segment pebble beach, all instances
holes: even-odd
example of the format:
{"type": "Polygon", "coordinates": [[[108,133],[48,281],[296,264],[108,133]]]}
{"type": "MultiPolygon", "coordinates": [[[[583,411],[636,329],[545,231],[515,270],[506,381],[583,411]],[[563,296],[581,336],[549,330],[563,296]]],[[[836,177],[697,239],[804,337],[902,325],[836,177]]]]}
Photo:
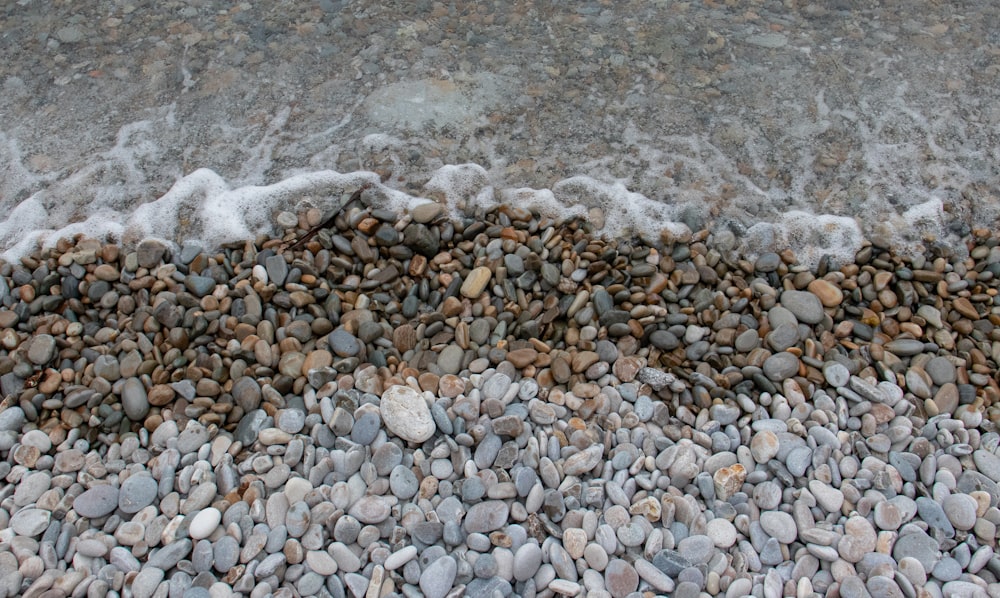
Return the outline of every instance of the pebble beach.
{"type": "Polygon", "coordinates": [[[732,236],[701,233],[610,240],[589,234],[589,220],[558,221],[512,206],[471,218],[452,219],[433,201],[402,214],[354,202],[299,248],[294,243],[322,221],[320,210],[276,214],[277,234],[215,249],[145,240],[130,249],[79,236],[0,268],[0,596],[138,598],[477,596],[700,597],[975,597],[1000,595],[998,386],[1000,238],[985,230],[972,231],[964,248],[938,246],[909,259],[867,242],[851,263],[802,267],[790,252],[740,259],[732,236]]]}

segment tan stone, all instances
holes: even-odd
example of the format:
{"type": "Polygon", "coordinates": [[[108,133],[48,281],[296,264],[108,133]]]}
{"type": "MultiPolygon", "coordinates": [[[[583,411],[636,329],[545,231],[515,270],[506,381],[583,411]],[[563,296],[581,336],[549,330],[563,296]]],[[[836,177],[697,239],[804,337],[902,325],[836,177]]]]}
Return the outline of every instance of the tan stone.
{"type": "Polygon", "coordinates": [[[838,286],[824,279],[816,279],[809,283],[808,290],[819,298],[824,307],[834,307],[839,305],[843,300],[843,292],[838,286]]]}
{"type": "Polygon", "coordinates": [[[460,291],[463,296],[471,299],[475,299],[479,297],[485,289],[492,277],[492,273],[488,267],[482,266],[472,270],[463,282],[460,291]]]}
{"type": "Polygon", "coordinates": [[[717,470],[713,477],[717,498],[724,501],[728,499],[741,490],[743,483],[746,478],[747,473],[744,467],[738,463],[728,467],[724,467],[717,470]]]}
{"type": "Polygon", "coordinates": [[[515,367],[520,369],[526,367],[534,362],[538,354],[538,352],[533,348],[529,347],[508,352],[506,357],[515,367]]]}

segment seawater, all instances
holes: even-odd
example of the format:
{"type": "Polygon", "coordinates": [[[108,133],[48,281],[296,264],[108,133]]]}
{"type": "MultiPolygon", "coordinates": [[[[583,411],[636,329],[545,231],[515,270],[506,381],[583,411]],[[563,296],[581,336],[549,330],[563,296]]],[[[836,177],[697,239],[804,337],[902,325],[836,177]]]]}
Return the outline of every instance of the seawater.
{"type": "Polygon", "coordinates": [[[1000,101],[995,83],[1000,66],[1000,11],[987,3],[956,11],[925,1],[864,7],[835,2],[582,2],[569,4],[438,2],[288,2],[276,7],[218,2],[174,3],[159,11],[87,0],[53,10],[26,0],[0,18],[7,59],[0,70],[0,258],[14,261],[36,246],[81,233],[128,245],[146,237],[214,246],[274,231],[274,214],[311,205],[329,211],[341,195],[369,182],[367,199],[398,210],[429,199],[446,202],[455,217],[505,203],[533,208],[556,218],[603,213],[598,233],[620,237],[707,228],[748,256],[789,247],[810,266],[826,255],[843,262],[867,239],[913,254],[935,244],[962,250],[955,241],[974,227],[996,227],[1000,206],[1000,101]]]}

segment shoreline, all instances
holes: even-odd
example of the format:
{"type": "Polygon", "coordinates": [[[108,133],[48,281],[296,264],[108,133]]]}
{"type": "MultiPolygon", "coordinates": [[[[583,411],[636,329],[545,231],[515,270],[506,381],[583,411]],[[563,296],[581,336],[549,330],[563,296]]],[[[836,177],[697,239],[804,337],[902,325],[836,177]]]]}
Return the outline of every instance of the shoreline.
{"type": "Polygon", "coordinates": [[[785,253],[744,261],[704,232],[646,242],[590,238],[582,221],[557,222],[508,206],[477,220],[447,221],[440,204],[427,203],[406,214],[351,206],[295,253],[281,251],[321,221],[320,211],[276,216],[286,234],[211,251],[145,240],[133,252],[92,240],[60,241],[55,248],[0,268],[0,387],[5,395],[0,418],[0,595],[34,596],[55,588],[67,595],[293,595],[575,595],[624,597],[639,592],[697,595],[1000,596],[1000,559],[994,555],[1000,512],[997,360],[1000,355],[1000,238],[978,230],[967,238],[968,257],[936,255],[905,259],[867,243],[850,264],[811,272],[785,253]]]}

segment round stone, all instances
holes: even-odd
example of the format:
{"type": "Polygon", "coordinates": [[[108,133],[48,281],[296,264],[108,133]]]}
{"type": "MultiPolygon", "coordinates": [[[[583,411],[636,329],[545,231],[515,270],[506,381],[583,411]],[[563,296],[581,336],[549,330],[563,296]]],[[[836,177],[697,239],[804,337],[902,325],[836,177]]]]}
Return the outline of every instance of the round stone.
{"type": "Polygon", "coordinates": [[[412,442],[421,443],[429,439],[434,433],[436,429],[429,407],[421,394],[409,387],[400,385],[393,385],[382,394],[380,405],[380,412],[383,422],[388,430],[400,438],[412,442]]]}
{"type": "Polygon", "coordinates": [[[12,531],[20,536],[34,537],[40,534],[46,530],[51,519],[51,513],[47,510],[35,508],[28,508],[17,511],[10,519],[9,524],[12,531]]]}
{"type": "Polygon", "coordinates": [[[799,360],[797,356],[789,352],[778,352],[768,357],[765,361],[762,368],[765,375],[768,379],[777,382],[783,381],[796,375],[799,370],[799,360]]]}
{"type": "Polygon", "coordinates": [[[725,549],[731,547],[737,541],[737,531],[733,523],[725,519],[720,518],[716,518],[709,521],[706,525],[706,535],[712,540],[716,547],[725,549]]]}
{"type": "Polygon", "coordinates": [[[785,290],[780,297],[781,305],[793,313],[798,321],[807,324],[818,324],[823,320],[824,314],[822,302],[819,297],[807,291],[785,290]]]}
{"type": "Polygon", "coordinates": [[[797,530],[795,522],[791,515],[782,511],[765,511],[760,514],[760,524],[766,533],[785,545],[794,542],[797,536],[797,530]]]}
{"type": "Polygon", "coordinates": [[[830,361],[823,364],[823,373],[826,380],[829,385],[836,388],[847,386],[850,379],[850,371],[842,364],[834,361],[830,361]]]}
{"type": "Polygon", "coordinates": [[[763,430],[756,433],[751,440],[750,450],[752,455],[757,463],[765,464],[776,456],[779,450],[779,440],[777,435],[773,432],[769,430],[763,430]]]}
{"type": "Polygon", "coordinates": [[[948,519],[956,529],[965,531],[972,529],[976,522],[977,516],[976,514],[977,504],[974,498],[966,494],[951,494],[942,500],[942,507],[948,519]]]}
{"type": "Polygon", "coordinates": [[[366,524],[378,524],[385,520],[391,512],[391,508],[388,502],[380,496],[364,496],[355,503],[349,510],[349,514],[356,518],[360,522],[366,524]]]}
{"type": "Polygon", "coordinates": [[[469,533],[488,533],[496,530],[506,524],[510,509],[509,505],[505,502],[497,500],[491,500],[476,504],[469,508],[464,520],[465,531],[469,533]]]}
{"type": "Polygon", "coordinates": [[[124,513],[133,514],[152,504],[158,494],[158,483],[151,475],[143,474],[137,474],[131,476],[123,482],[119,492],[118,501],[118,506],[124,513]]]}
{"type": "Polygon", "coordinates": [[[624,598],[638,589],[639,577],[633,565],[622,559],[613,559],[608,564],[604,571],[604,575],[605,587],[613,598],[624,598]]]}
{"type": "Polygon", "coordinates": [[[191,538],[197,540],[209,537],[218,527],[222,517],[221,512],[217,509],[213,507],[208,507],[198,512],[192,519],[189,528],[189,534],[191,538]]]}

